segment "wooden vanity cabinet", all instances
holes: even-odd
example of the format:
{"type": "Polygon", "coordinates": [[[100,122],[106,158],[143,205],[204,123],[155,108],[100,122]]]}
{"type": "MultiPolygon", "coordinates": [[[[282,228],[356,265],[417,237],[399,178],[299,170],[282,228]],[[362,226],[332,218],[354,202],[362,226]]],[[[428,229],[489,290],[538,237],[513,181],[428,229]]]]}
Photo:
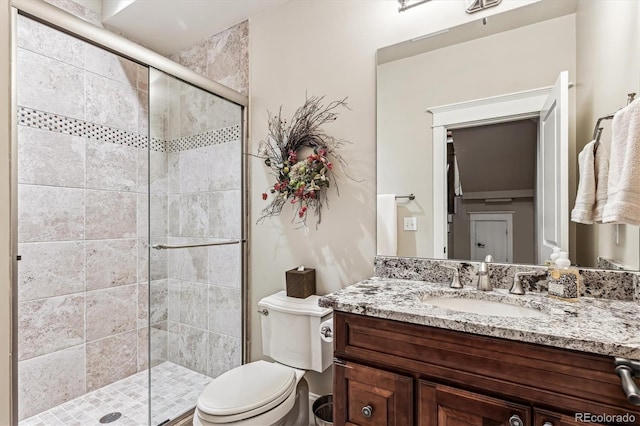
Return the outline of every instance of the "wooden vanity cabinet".
{"type": "Polygon", "coordinates": [[[421,426],[432,425],[479,425],[483,426],[508,424],[509,420],[519,426],[528,426],[531,415],[529,407],[490,397],[430,382],[418,380],[419,394],[417,410],[419,419],[416,423],[421,426]]]}
{"type": "Polygon", "coordinates": [[[403,426],[413,424],[413,378],[353,363],[347,363],[335,362],[334,367],[334,381],[337,387],[334,392],[346,397],[338,400],[334,398],[334,424],[366,426],[403,426]]]}
{"type": "Polygon", "coordinates": [[[338,426],[390,425],[447,426],[475,425],[480,426],[564,426],[586,424],[575,420],[574,413],[586,413],[618,415],[633,414],[637,423],[640,419],[640,410],[626,401],[619,380],[614,371],[613,358],[609,357],[389,320],[380,319],[335,311],[334,316],[334,424],[338,426]]]}

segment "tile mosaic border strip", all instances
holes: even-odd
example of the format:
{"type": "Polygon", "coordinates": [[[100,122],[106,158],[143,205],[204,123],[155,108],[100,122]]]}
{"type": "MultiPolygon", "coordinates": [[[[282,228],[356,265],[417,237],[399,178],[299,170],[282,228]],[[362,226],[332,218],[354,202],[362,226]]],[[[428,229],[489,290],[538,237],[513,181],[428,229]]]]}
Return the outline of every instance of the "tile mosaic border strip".
{"type": "MultiPolygon", "coordinates": [[[[18,106],[18,125],[71,135],[106,142],[142,149],[147,149],[149,141],[148,136],[81,120],[25,107],[18,106]]],[[[173,153],[198,148],[239,141],[241,136],[240,125],[234,125],[195,135],[183,137],[168,141],[156,138],[151,138],[150,147],[152,151],[173,153]]]]}
{"type": "MultiPolygon", "coordinates": [[[[148,148],[148,140],[147,136],[98,124],[34,109],[19,106],[18,111],[18,124],[24,126],[77,136],[107,142],[143,149],[148,148]]],[[[152,139],[151,149],[157,151],[165,151],[163,141],[152,139]]]]}
{"type": "Polygon", "coordinates": [[[214,145],[232,142],[240,140],[240,125],[234,125],[199,134],[174,139],[167,142],[167,151],[170,153],[214,145]]]}

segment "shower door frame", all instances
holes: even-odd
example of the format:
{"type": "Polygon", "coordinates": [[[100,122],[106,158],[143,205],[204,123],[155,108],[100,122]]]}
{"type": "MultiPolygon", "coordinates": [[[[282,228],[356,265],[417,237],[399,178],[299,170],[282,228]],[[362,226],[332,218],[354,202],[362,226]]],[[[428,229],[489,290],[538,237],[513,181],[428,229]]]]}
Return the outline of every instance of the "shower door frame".
{"type": "MultiPolygon", "coordinates": [[[[0,114],[8,107],[8,117],[4,113],[0,120],[4,131],[1,136],[8,138],[7,144],[0,143],[0,155],[9,149],[8,155],[2,159],[0,165],[9,164],[9,195],[5,198],[4,187],[0,187],[0,225],[4,224],[5,214],[8,213],[10,224],[9,237],[10,243],[7,275],[11,277],[9,284],[0,283],[0,291],[11,296],[8,300],[2,300],[2,307],[10,307],[7,312],[0,308],[0,324],[3,328],[0,338],[0,344],[8,343],[10,370],[5,372],[5,360],[0,358],[0,377],[4,378],[7,372],[10,379],[10,388],[7,396],[4,389],[0,389],[0,412],[6,413],[12,425],[18,425],[18,379],[17,339],[18,331],[17,305],[18,270],[17,217],[17,102],[16,89],[17,15],[23,15],[148,68],[154,68],[193,86],[231,102],[241,107],[241,145],[242,153],[248,152],[249,97],[228,87],[204,77],[185,67],[109,31],[95,26],[42,0],[10,0],[7,4],[7,10],[0,11],[1,24],[10,21],[3,35],[8,37],[10,46],[8,64],[2,64],[10,68],[10,74],[0,80],[1,88],[8,83],[11,102],[0,101],[0,114]],[[7,318],[10,322],[10,332],[4,337],[4,325],[7,318]],[[2,205],[6,198],[10,199],[8,205],[2,205]]],[[[240,238],[241,254],[241,296],[242,364],[246,362],[249,351],[248,343],[249,329],[248,312],[249,224],[247,220],[250,201],[248,195],[249,171],[247,155],[241,155],[241,234],[240,238]]],[[[4,264],[0,264],[0,272],[4,271],[4,264]]],[[[3,47],[0,47],[0,56],[4,53],[3,47]]],[[[0,417],[0,424],[5,419],[0,417]]],[[[4,246],[0,251],[3,255],[4,246]]]]}

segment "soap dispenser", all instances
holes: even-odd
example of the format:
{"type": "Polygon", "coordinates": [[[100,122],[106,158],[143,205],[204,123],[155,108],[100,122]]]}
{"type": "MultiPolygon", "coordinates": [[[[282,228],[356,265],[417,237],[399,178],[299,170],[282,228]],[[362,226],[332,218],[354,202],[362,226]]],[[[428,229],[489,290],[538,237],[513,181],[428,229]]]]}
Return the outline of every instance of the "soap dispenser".
{"type": "Polygon", "coordinates": [[[558,259],[561,249],[559,247],[555,247],[554,246],[553,251],[550,255],[548,260],[546,261],[545,262],[545,266],[549,267],[555,265],[557,259],[558,259]]]}
{"type": "Polygon", "coordinates": [[[578,269],[571,266],[567,251],[560,251],[554,265],[550,267],[549,271],[548,288],[548,295],[570,301],[576,301],[580,294],[580,274],[578,269]]]}

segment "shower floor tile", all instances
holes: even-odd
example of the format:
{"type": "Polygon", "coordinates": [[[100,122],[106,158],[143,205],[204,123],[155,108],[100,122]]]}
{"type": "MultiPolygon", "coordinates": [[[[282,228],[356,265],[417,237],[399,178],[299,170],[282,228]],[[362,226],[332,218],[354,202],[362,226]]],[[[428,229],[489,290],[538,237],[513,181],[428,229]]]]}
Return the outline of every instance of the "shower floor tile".
{"type": "MultiPolygon", "coordinates": [[[[103,425],[98,421],[102,416],[114,412],[121,412],[122,416],[117,420],[106,424],[116,426],[142,426],[147,424],[149,394],[148,389],[149,377],[146,370],[106,386],[20,422],[18,426],[78,426],[103,425]]],[[[198,396],[212,378],[170,362],[165,362],[151,369],[152,398],[151,403],[153,418],[152,425],[157,425],[177,417],[195,406],[198,396]]]]}

